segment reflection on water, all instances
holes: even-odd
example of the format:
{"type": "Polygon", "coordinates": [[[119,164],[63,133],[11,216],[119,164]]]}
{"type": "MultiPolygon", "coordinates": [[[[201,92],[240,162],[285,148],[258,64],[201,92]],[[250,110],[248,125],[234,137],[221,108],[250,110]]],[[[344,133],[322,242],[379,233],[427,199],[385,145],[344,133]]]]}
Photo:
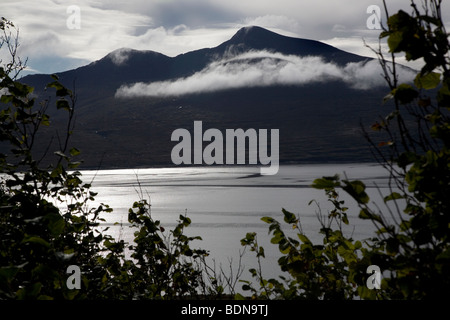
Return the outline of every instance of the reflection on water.
{"type": "MultiPolygon", "coordinates": [[[[104,216],[108,225],[122,221],[123,227],[113,226],[110,232],[131,242],[134,231],[127,226],[127,214],[134,201],[143,196],[151,203],[152,216],[156,220],[160,220],[163,226],[169,227],[175,224],[180,214],[186,214],[192,219],[192,225],[188,229],[189,235],[200,235],[203,239],[198,246],[211,251],[211,256],[227,264],[228,257],[236,257],[241,249],[240,242],[247,232],[257,232],[259,240],[266,249],[267,263],[276,263],[277,248],[270,244],[267,225],[259,219],[264,216],[270,216],[282,220],[282,208],[299,215],[303,230],[314,241],[321,240],[316,235],[320,226],[316,217],[317,206],[307,204],[313,199],[317,199],[324,214],[330,206],[323,191],[312,189],[310,185],[314,179],[335,174],[345,175],[350,179],[359,179],[366,183],[371,199],[380,202],[379,191],[387,193],[387,173],[382,167],[372,164],[340,164],[336,165],[295,165],[281,166],[277,176],[263,176],[259,174],[259,167],[208,167],[131,169],[83,171],[83,181],[88,182],[92,180],[92,190],[98,193],[96,203],[107,203],[114,209],[113,213],[104,216]]],[[[358,211],[353,200],[341,192],[342,197],[351,209],[349,213],[350,225],[344,231],[358,239],[364,239],[373,235],[374,228],[371,222],[357,219],[358,211]]]]}

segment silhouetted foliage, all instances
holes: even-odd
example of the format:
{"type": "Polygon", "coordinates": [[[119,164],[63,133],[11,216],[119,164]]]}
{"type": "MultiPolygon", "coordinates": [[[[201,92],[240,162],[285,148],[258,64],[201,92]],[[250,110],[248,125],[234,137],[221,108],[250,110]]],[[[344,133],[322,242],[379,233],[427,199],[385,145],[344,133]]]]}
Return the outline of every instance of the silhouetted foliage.
{"type": "MultiPolygon", "coordinates": [[[[301,218],[283,209],[284,222],[294,233],[294,238],[281,223],[270,217],[262,218],[281,254],[278,263],[284,275],[278,279],[264,279],[261,260],[265,258],[264,248],[259,245],[256,233],[249,232],[240,243],[255,253],[258,264],[249,270],[256,283],[242,279],[244,291],[250,291],[252,299],[441,299],[449,297],[450,273],[450,65],[448,36],[441,18],[441,0],[424,1],[420,10],[413,1],[411,14],[402,11],[390,16],[380,38],[387,38],[392,60],[388,62],[380,51],[376,51],[390,90],[384,99],[393,106],[393,111],[370,127],[384,142],[378,143],[366,130],[366,136],[376,158],[389,174],[389,194],[384,195],[385,209],[372,205],[364,183],[335,176],[315,179],[313,187],[324,191],[333,207],[325,217],[319,207],[322,243],[314,244],[302,230],[301,218]],[[349,209],[340,197],[340,192],[345,192],[357,202],[360,218],[377,225],[377,231],[372,238],[357,242],[343,233],[343,226],[349,224],[347,213],[349,209]],[[408,60],[424,59],[424,66],[411,84],[398,84],[395,56],[403,52],[408,60]],[[368,289],[366,268],[375,264],[384,270],[381,289],[368,289]]],[[[225,283],[232,294],[238,279],[223,278],[204,262],[208,252],[190,247],[192,242],[202,238],[186,236],[184,231],[192,221],[182,214],[175,228],[168,231],[152,218],[149,203],[144,199],[135,202],[129,210],[128,220],[135,231],[133,244],[109,236],[102,227],[103,216],[113,211],[107,204],[90,207],[96,195],[89,184],[82,181],[77,157],[81,151],[68,144],[73,130],[76,96],[54,76],[46,89],[56,96],[54,104],[49,100],[38,102],[33,95],[33,88],[15,80],[25,64],[16,57],[18,42],[12,35],[16,27],[3,17],[0,22],[0,48],[5,45],[13,59],[0,65],[0,143],[9,144],[9,153],[0,155],[0,299],[175,299],[204,297],[223,298],[225,283]],[[51,151],[51,143],[39,140],[38,131],[53,122],[46,110],[54,107],[66,116],[66,132],[55,133],[59,148],[51,151]],[[82,289],[69,289],[66,283],[68,265],[76,265],[81,269],[82,289]],[[36,159],[32,148],[38,143],[48,143],[47,152],[36,159]],[[45,157],[57,157],[51,166],[43,166],[45,157]]],[[[237,293],[235,299],[248,298],[237,293]]]]}
{"type": "MultiPolygon", "coordinates": [[[[448,34],[445,29],[441,15],[441,0],[424,1],[421,9],[412,1],[412,15],[402,10],[390,17],[379,39],[386,38],[391,54],[391,62],[386,60],[381,51],[376,51],[390,91],[384,99],[385,103],[392,102],[393,111],[370,127],[383,139],[379,144],[365,129],[365,134],[375,157],[386,169],[389,174],[389,194],[384,195],[385,208],[371,205],[364,183],[357,181],[342,180],[339,176],[325,177],[314,181],[313,187],[325,191],[334,208],[328,215],[330,224],[322,224],[323,244],[313,244],[301,231],[299,220],[292,213],[284,211],[284,221],[299,231],[297,240],[290,238],[281,230],[279,222],[269,217],[263,218],[273,236],[272,242],[278,245],[283,256],[278,261],[281,269],[289,274],[285,285],[275,279],[264,280],[259,272],[252,272],[259,282],[256,288],[247,284],[245,288],[252,291],[255,298],[269,297],[320,299],[346,299],[359,297],[365,299],[448,299],[450,278],[450,65],[448,34]],[[378,230],[373,238],[361,243],[343,235],[341,226],[348,223],[344,202],[339,200],[340,189],[350,195],[356,202],[360,211],[359,217],[375,224],[378,230]],[[399,84],[395,61],[396,53],[404,53],[407,60],[423,59],[424,65],[412,84],[399,84]],[[370,290],[366,287],[367,269],[368,265],[378,265],[384,272],[380,290],[370,290]]],[[[256,251],[259,258],[263,251],[253,234],[248,234],[242,243],[256,251]]]]}

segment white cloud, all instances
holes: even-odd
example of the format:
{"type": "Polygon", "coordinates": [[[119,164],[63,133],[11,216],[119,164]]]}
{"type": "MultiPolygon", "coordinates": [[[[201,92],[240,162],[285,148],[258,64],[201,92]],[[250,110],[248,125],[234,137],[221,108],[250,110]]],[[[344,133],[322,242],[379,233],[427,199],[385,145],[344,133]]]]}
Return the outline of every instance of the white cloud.
{"type": "MultiPolygon", "coordinates": [[[[20,56],[29,58],[28,64],[33,68],[40,69],[33,64],[43,58],[50,59],[61,57],[84,61],[91,61],[99,59],[115,49],[123,47],[126,42],[133,38],[133,34],[138,27],[144,25],[150,26],[152,22],[151,17],[136,13],[128,13],[121,11],[104,8],[89,0],[76,1],[76,5],[80,7],[81,29],[69,29],[66,21],[71,17],[66,8],[75,3],[67,3],[62,1],[40,0],[39,5],[34,1],[16,1],[2,0],[2,15],[13,22],[20,29],[20,56]]],[[[49,70],[55,72],[60,70],[49,70]]]]}
{"type": "Polygon", "coordinates": [[[118,66],[122,65],[123,64],[127,61],[129,57],[129,53],[132,52],[132,49],[126,48],[120,48],[122,49],[118,49],[112,52],[108,55],[111,59],[114,64],[118,66]]]}
{"type": "MultiPolygon", "coordinates": [[[[170,81],[164,81],[148,83],[137,83],[120,87],[116,93],[116,97],[159,96],[173,96],[214,91],[249,87],[279,85],[302,85],[315,82],[323,82],[329,80],[339,80],[343,81],[353,88],[362,90],[377,86],[385,85],[378,62],[374,61],[355,63],[349,63],[344,68],[333,63],[325,62],[322,58],[313,56],[303,57],[273,53],[265,51],[255,51],[212,63],[202,71],[196,73],[191,76],[170,81]]],[[[409,80],[412,76],[404,71],[404,81],[409,80]]]]}

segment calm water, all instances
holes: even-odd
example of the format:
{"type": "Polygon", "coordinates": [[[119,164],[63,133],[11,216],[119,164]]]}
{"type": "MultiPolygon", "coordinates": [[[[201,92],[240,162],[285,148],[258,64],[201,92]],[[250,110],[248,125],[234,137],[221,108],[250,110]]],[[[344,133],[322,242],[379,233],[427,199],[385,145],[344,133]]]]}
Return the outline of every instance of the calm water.
{"type": "MultiPolygon", "coordinates": [[[[380,202],[379,190],[387,194],[387,171],[375,164],[341,164],[337,165],[295,165],[281,166],[277,176],[261,176],[257,167],[214,167],[180,168],[126,169],[115,170],[83,171],[83,182],[93,181],[93,191],[98,192],[96,203],[107,203],[114,209],[113,213],[104,216],[108,225],[117,222],[122,222],[124,227],[112,226],[109,232],[131,243],[134,231],[127,224],[127,213],[132,204],[143,195],[151,204],[152,215],[155,220],[159,220],[166,229],[174,226],[180,214],[186,214],[192,219],[192,225],[188,229],[188,234],[201,236],[204,241],[197,241],[193,244],[211,251],[211,258],[226,265],[231,257],[236,262],[241,247],[240,240],[249,232],[257,232],[261,245],[265,247],[267,259],[264,263],[265,272],[270,275],[276,270],[276,261],[279,256],[277,248],[271,244],[268,234],[268,225],[259,220],[264,216],[270,216],[282,220],[282,207],[299,215],[304,232],[315,242],[321,241],[316,234],[320,226],[316,215],[317,205],[308,205],[311,199],[316,199],[325,214],[330,207],[323,191],[312,189],[310,185],[314,179],[327,175],[346,174],[349,179],[358,179],[364,181],[368,187],[368,193],[375,202],[380,202]]],[[[349,213],[350,225],[344,230],[358,239],[369,238],[374,230],[372,223],[357,218],[358,212],[353,201],[342,192],[342,197],[352,209],[349,213]]],[[[247,268],[255,263],[251,253],[247,253],[242,261],[247,268]]]]}

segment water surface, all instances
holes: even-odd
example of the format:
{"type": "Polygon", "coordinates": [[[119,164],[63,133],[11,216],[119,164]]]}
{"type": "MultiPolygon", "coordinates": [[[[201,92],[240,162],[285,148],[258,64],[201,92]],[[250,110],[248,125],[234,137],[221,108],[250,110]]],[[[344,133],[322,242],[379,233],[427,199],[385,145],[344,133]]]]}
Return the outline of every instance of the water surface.
{"type": "MultiPolygon", "coordinates": [[[[82,171],[84,182],[93,181],[92,191],[98,192],[96,203],[107,203],[114,209],[113,213],[104,216],[107,225],[112,227],[109,232],[131,243],[134,231],[127,223],[128,210],[134,202],[142,197],[148,200],[151,205],[152,217],[168,229],[174,226],[180,214],[189,216],[193,223],[188,229],[189,235],[200,235],[204,241],[196,241],[194,245],[209,250],[212,258],[226,265],[231,257],[236,262],[241,249],[240,239],[244,238],[247,232],[257,232],[259,241],[265,248],[267,258],[263,265],[269,275],[277,271],[276,261],[279,256],[277,247],[271,244],[268,234],[268,225],[261,221],[261,217],[270,216],[282,221],[282,208],[299,215],[303,231],[315,242],[322,241],[317,232],[320,227],[317,216],[318,209],[317,205],[308,203],[313,199],[317,200],[324,216],[331,207],[323,191],[310,188],[312,181],[317,178],[337,174],[365,182],[372,200],[380,204],[380,193],[387,193],[388,176],[386,170],[375,164],[319,164],[315,165],[283,165],[276,176],[261,176],[259,167],[207,167],[130,169],[82,171]],[[122,227],[111,225],[115,222],[122,222],[122,227]]],[[[356,218],[359,212],[353,200],[341,192],[342,197],[350,208],[349,213],[350,225],[345,228],[346,233],[356,239],[365,239],[372,236],[375,229],[371,222],[356,218]]],[[[249,252],[242,261],[248,266],[256,263],[249,252]]]]}

